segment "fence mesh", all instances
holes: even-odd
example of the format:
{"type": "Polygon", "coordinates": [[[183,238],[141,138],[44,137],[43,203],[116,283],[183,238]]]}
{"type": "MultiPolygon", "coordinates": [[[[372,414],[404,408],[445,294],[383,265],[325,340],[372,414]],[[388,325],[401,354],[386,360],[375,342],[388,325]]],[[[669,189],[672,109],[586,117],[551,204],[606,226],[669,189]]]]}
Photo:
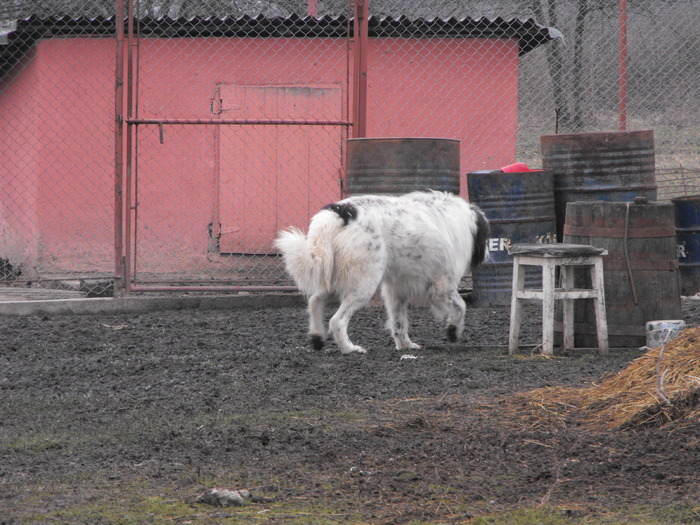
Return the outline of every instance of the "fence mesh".
{"type": "Polygon", "coordinates": [[[271,243],[277,230],[293,225],[303,228],[318,208],[345,195],[345,144],[363,125],[368,137],[440,137],[460,139],[462,194],[467,197],[465,173],[520,162],[541,167],[541,135],[618,130],[622,121],[628,130],[654,130],[658,200],[700,193],[700,63],[699,15],[691,0],[630,2],[623,19],[616,0],[368,1],[368,43],[355,34],[355,4],[344,1],[135,1],[133,8],[110,1],[61,0],[38,2],[15,0],[0,6],[0,123],[4,132],[1,153],[0,282],[7,287],[71,286],[91,295],[111,291],[107,283],[133,292],[164,289],[291,286],[271,243]],[[626,23],[626,45],[620,45],[621,20],[626,23]],[[117,37],[123,11],[125,30],[117,37]]]}

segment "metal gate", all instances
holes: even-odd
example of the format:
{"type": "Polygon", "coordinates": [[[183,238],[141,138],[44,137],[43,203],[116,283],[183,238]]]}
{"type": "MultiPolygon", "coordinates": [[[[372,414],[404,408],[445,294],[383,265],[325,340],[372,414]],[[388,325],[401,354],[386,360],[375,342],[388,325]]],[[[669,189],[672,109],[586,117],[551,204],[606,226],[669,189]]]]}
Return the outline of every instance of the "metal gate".
{"type": "Polygon", "coordinates": [[[278,231],[289,226],[304,227],[319,208],[342,197],[342,151],[351,126],[349,88],[350,33],[348,23],[338,25],[333,18],[315,20],[297,15],[280,18],[281,27],[267,27],[267,18],[220,20],[214,25],[199,19],[154,20],[150,25],[137,16],[140,7],[126,5],[124,39],[118,48],[125,50],[124,89],[117,92],[117,103],[123,102],[123,217],[123,253],[118,261],[125,291],[195,290],[199,291],[293,289],[272,244],[278,231]],[[187,38],[162,38],[174,32],[187,38]],[[172,83],[162,81],[172,75],[172,83]]]}

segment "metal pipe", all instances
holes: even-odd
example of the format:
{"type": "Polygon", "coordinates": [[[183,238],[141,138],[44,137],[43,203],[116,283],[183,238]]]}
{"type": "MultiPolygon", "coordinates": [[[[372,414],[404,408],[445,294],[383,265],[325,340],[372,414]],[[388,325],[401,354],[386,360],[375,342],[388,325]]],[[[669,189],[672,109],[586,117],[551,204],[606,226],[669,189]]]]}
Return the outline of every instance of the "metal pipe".
{"type": "Polygon", "coordinates": [[[225,125],[295,125],[324,126],[353,126],[352,122],[344,120],[331,120],[327,121],[319,120],[287,120],[283,119],[275,120],[249,119],[149,119],[127,118],[126,123],[136,125],[225,125]]]}
{"type": "Polygon", "coordinates": [[[114,285],[115,293],[118,294],[122,287],[123,263],[122,255],[123,247],[123,194],[124,172],[124,123],[125,109],[124,86],[124,21],[125,11],[124,0],[116,0],[115,33],[116,50],[115,65],[115,157],[114,190],[114,285]]]}
{"type": "Polygon", "coordinates": [[[269,292],[273,291],[288,292],[298,292],[298,288],[291,286],[133,286],[129,289],[134,292],[223,292],[254,291],[269,292]]]}
{"type": "MultiPolygon", "coordinates": [[[[139,130],[138,126],[134,126],[132,130],[133,134],[132,189],[132,202],[129,211],[132,223],[131,234],[132,237],[130,245],[131,253],[130,265],[131,275],[135,275],[137,271],[138,265],[139,248],[138,235],[139,229],[138,225],[139,217],[138,211],[139,185],[139,130]]],[[[140,9],[141,5],[141,0],[130,0],[135,3],[132,17],[133,21],[134,32],[132,44],[132,48],[134,55],[134,68],[131,83],[133,98],[132,114],[129,116],[137,119],[139,118],[140,103],[139,97],[140,93],[140,75],[141,69],[140,65],[141,17],[140,9]]]]}
{"type": "MultiPolygon", "coordinates": [[[[208,259],[211,254],[220,252],[219,242],[220,238],[221,210],[221,199],[220,195],[221,175],[221,128],[217,127],[212,130],[214,145],[214,163],[213,176],[214,178],[212,190],[212,212],[210,226],[210,235],[208,241],[208,259]]],[[[216,87],[216,95],[217,99],[221,100],[220,86],[216,87]]],[[[220,115],[222,111],[216,113],[216,116],[220,115]]]]}
{"type": "Polygon", "coordinates": [[[619,0],[619,93],[619,131],[627,131],[627,0],[619,0]]]}
{"type": "Polygon", "coordinates": [[[133,162],[133,127],[128,123],[133,114],[134,94],[133,80],[135,67],[133,54],[134,38],[134,0],[127,0],[127,46],[126,91],[126,130],[125,161],[126,165],[124,195],[124,248],[123,267],[124,289],[126,293],[130,293],[131,279],[131,237],[132,231],[131,217],[133,162]]]}

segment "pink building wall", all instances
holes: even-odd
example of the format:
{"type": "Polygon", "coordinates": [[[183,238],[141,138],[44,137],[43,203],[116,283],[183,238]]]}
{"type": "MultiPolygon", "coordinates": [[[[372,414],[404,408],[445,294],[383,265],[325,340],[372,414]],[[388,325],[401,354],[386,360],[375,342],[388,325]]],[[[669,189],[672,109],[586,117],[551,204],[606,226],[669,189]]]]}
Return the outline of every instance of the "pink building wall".
{"type": "Polygon", "coordinates": [[[0,123],[5,138],[0,144],[3,193],[0,216],[3,226],[0,237],[1,256],[12,258],[26,267],[37,265],[59,271],[91,270],[97,267],[109,271],[113,220],[114,128],[113,96],[114,74],[114,43],[104,39],[42,40],[2,85],[0,93],[0,123]]]}
{"type": "MultiPolygon", "coordinates": [[[[368,85],[368,137],[436,137],[457,139],[461,141],[460,151],[462,176],[469,171],[497,168],[515,161],[516,148],[518,85],[518,45],[516,41],[495,39],[371,39],[369,80],[368,85]],[[396,57],[411,57],[401,60],[396,57]]],[[[462,195],[466,198],[466,181],[462,180],[462,195]]]]}
{"type": "MultiPolygon", "coordinates": [[[[114,166],[114,40],[74,38],[42,40],[0,90],[0,124],[7,138],[0,144],[4,198],[0,208],[0,255],[32,260],[45,271],[113,271],[114,166]]],[[[333,184],[338,179],[342,160],[343,127],[284,143],[293,156],[275,162],[256,162],[254,155],[247,156],[246,173],[254,190],[242,197],[226,189],[227,172],[237,161],[220,148],[233,128],[237,141],[245,130],[249,147],[256,140],[252,127],[165,126],[162,145],[158,126],[144,125],[138,127],[138,208],[135,250],[143,269],[155,271],[167,263],[174,269],[203,264],[212,248],[207,229],[225,219],[232,202],[245,199],[250,209],[278,209],[276,222],[265,225],[264,236],[291,221],[302,227],[319,206],[342,196],[333,184]],[[290,181],[285,169],[293,163],[301,172],[290,181]],[[290,211],[289,202],[304,202],[302,208],[290,211]],[[320,162],[302,160],[319,154],[320,162]]],[[[368,136],[439,137],[461,139],[461,173],[514,162],[517,118],[517,41],[414,39],[370,39],[368,121],[368,136]],[[445,54],[449,61],[435,60],[445,54]]],[[[348,85],[348,55],[344,39],[222,39],[190,38],[186,39],[143,39],[140,43],[139,118],[212,119],[212,99],[236,86],[327,86],[337,90],[331,108],[312,118],[348,118],[352,86],[348,85]],[[211,56],[225,57],[225,64],[211,65],[211,56]]],[[[221,118],[301,118],[297,115],[284,115],[258,103],[256,114],[241,112],[223,96],[221,118]]],[[[271,135],[258,135],[262,148],[271,135]]],[[[253,216],[250,225],[268,219],[253,216]]]]}

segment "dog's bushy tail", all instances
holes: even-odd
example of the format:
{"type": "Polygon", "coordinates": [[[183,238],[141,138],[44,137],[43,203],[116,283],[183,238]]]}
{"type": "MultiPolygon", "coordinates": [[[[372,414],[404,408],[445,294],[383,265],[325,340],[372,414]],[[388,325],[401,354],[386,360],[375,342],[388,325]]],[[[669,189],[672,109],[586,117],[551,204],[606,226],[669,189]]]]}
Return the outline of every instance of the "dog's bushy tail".
{"type": "Polygon", "coordinates": [[[485,261],[490,257],[488,245],[488,240],[491,234],[490,224],[488,220],[481,210],[475,205],[471,205],[476,215],[476,231],[474,237],[474,246],[471,264],[471,269],[475,268],[476,266],[485,261]]]}
{"type": "Polygon", "coordinates": [[[317,293],[332,292],[332,279],[334,259],[332,240],[333,236],[340,226],[338,216],[331,211],[323,210],[312,219],[307,236],[300,229],[292,227],[280,233],[274,244],[283,255],[287,271],[292,277],[302,293],[310,296],[317,293]]]}

